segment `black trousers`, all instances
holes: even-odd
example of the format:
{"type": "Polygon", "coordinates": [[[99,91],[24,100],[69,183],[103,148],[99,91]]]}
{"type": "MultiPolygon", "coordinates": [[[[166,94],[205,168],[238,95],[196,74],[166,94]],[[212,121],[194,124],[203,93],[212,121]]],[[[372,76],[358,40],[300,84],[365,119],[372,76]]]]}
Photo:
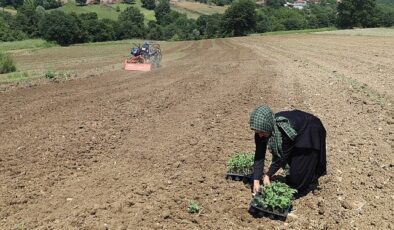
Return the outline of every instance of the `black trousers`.
{"type": "Polygon", "coordinates": [[[319,162],[320,152],[316,150],[312,149],[295,149],[292,151],[295,151],[291,156],[288,161],[290,168],[290,175],[286,177],[286,183],[291,187],[298,190],[298,195],[305,195],[310,189],[313,184],[317,182],[318,176],[317,168],[319,162]]]}

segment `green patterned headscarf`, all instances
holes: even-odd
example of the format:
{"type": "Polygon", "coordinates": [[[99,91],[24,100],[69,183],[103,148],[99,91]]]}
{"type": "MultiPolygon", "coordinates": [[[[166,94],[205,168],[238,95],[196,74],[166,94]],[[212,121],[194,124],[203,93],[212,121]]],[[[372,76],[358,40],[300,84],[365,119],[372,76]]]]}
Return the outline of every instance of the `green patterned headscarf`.
{"type": "Polygon", "coordinates": [[[281,127],[288,137],[292,140],[294,140],[297,134],[295,130],[291,126],[287,118],[280,116],[276,117],[270,108],[266,106],[259,106],[251,113],[250,120],[250,128],[254,130],[266,132],[271,133],[268,142],[268,147],[272,154],[275,159],[277,157],[282,158],[283,154],[282,147],[282,136],[280,131],[278,127],[281,127]]]}

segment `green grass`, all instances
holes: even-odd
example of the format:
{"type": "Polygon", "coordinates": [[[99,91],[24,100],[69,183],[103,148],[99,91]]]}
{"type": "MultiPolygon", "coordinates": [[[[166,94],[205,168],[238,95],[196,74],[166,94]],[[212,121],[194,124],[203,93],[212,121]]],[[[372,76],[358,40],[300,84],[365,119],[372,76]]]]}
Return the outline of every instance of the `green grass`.
{"type": "Polygon", "coordinates": [[[29,49],[46,48],[50,47],[57,46],[56,44],[50,43],[44,40],[40,39],[31,39],[27,40],[20,41],[6,42],[1,42],[0,45],[0,52],[13,51],[11,50],[29,49]]]}
{"type": "Polygon", "coordinates": [[[56,10],[60,10],[66,13],[69,13],[74,12],[78,14],[88,13],[95,12],[98,16],[99,19],[110,19],[115,21],[119,20],[118,19],[119,14],[127,8],[131,6],[137,7],[143,14],[145,23],[149,22],[147,21],[155,20],[154,11],[145,9],[141,6],[141,2],[140,0],[136,0],[136,4],[125,4],[121,3],[108,5],[94,5],[78,6],[71,2],[66,4],[56,10]],[[117,12],[116,9],[119,5],[120,11],[121,12],[117,12]]]}
{"type": "Polygon", "coordinates": [[[179,7],[172,5],[171,4],[171,9],[179,13],[186,14],[187,18],[196,19],[202,15],[203,14],[200,14],[196,12],[191,11],[187,9],[179,7]]]}
{"type": "Polygon", "coordinates": [[[15,72],[13,73],[12,73],[0,75],[0,83],[9,83],[23,81],[28,79],[28,74],[24,72],[15,72]]]}
{"type": "Polygon", "coordinates": [[[71,2],[66,4],[61,7],[56,9],[62,11],[66,13],[70,13],[75,12],[76,14],[91,13],[93,12],[97,14],[99,19],[106,19],[117,20],[120,13],[121,12],[116,12],[116,7],[112,8],[111,6],[100,5],[96,5],[78,6],[71,2]]]}
{"type": "Polygon", "coordinates": [[[44,77],[47,79],[52,80],[56,78],[63,78],[68,79],[71,75],[71,73],[69,72],[58,72],[50,70],[48,70],[44,73],[44,77]]]}
{"type": "Polygon", "coordinates": [[[53,80],[63,78],[61,79],[66,79],[70,78],[73,74],[72,72],[68,71],[56,71],[48,70],[44,72],[29,72],[31,73],[23,72],[16,72],[5,74],[0,74],[0,85],[3,84],[7,84],[21,82],[39,78],[45,78],[49,80],[53,80]]]}
{"type": "Polygon", "coordinates": [[[171,9],[180,13],[182,13],[186,14],[188,18],[190,18],[197,19],[199,16],[204,15],[211,15],[216,13],[223,14],[227,8],[227,6],[223,7],[224,6],[214,6],[206,4],[199,3],[197,2],[187,1],[183,1],[173,4],[171,4],[171,9]]]}
{"type": "Polygon", "coordinates": [[[392,28],[367,28],[359,29],[361,28],[355,29],[350,29],[342,30],[330,31],[320,32],[319,34],[341,35],[354,36],[371,36],[376,37],[374,36],[381,37],[394,37],[394,27],[390,27],[392,28]]]}
{"type": "Polygon", "coordinates": [[[319,32],[328,31],[333,31],[338,29],[334,27],[325,27],[327,28],[310,29],[298,30],[280,31],[269,32],[256,34],[251,34],[251,36],[261,36],[278,35],[295,34],[306,34],[319,32]]]}

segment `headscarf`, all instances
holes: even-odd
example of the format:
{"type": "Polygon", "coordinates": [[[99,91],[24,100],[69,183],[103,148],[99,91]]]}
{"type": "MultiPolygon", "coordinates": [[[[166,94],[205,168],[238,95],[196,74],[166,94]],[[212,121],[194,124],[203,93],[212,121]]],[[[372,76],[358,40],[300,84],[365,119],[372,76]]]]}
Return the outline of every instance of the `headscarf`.
{"type": "Polygon", "coordinates": [[[280,116],[276,117],[270,108],[266,106],[259,106],[251,113],[250,120],[250,128],[254,130],[266,132],[271,133],[268,142],[268,147],[274,157],[283,158],[282,141],[282,135],[278,127],[282,128],[282,129],[290,139],[294,141],[294,140],[297,135],[296,131],[292,128],[287,118],[280,116]]]}

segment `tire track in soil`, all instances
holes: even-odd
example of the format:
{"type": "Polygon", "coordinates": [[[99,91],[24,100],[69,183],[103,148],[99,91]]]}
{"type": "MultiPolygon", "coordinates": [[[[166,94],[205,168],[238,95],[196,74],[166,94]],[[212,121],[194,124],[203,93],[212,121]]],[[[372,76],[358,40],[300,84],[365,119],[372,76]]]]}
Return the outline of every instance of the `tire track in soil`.
{"type": "MultiPolygon", "coordinates": [[[[89,93],[92,95],[93,94],[97,94],[97,92],[103,89],[108,87],[108,85],[104,85],[101,87],[97,87],[88,88],[87,91],[92,91],[92,88],[93,88],[94,88],[93,92],[89,93]]],[[[76,100],[79,100],[80,99],[78,94],[77,96],[76,94],[76,100]]],[[[57,105],[58,107],[59,103],[53,103],[57,105]]],[[[71,104],[74,102],[72,101],[69,103],[71,104]]],[[[90,96],[91,95],[87,95],[89,98],[90,96]]],[[[68,105],[64,105],[62,106],[66,106],[68,105]]],[[[84,94],[86,95],[86,92],[84,94]]],[[[30,108],[27,109],[30,110],[30,108]]]]}
{"type": "MultiPolygon", "coordinates": [[[[299,66],[315,65],[319,68],[323,68],[325,71],[330,72],[338,79],[344,83],[350,86],[361,93],[363,93],[369,100],[373,100],[374,102],[379,104],[387,109],[392,110],[394,109],[392,105],[393,103],[392,96],[390,99],[390,93],[386,93],[390,89],[389,85],[392,83],[386,84],[376,84],[369,80],[365,80],[364,77],[361,77],[361,82],[357,82],[360,78],[352,74],[351,73],[349,77],[349,71],[345,69],[340,69],[332,65],[332,61],[326,61],[318,56],[314,56],[308,55],[304,53],[300,54],[300,52],[289,54],[287,53],[285,48],[282,49],[276,48],[273,46],[267,46],[264,48],[272,50],[272,52],[285,54],[294,60],[289,60],[290,62],[294,61],[299,66]],[[369,82],[369,86],[365,83],[362,82],[369,82]],[[383,85],[383,90],[378,88],[382,88],[383,85]]],[[[386,78],[383,82],[390,82],[390,78],[386,78]]],[[[390,73],[390,70],[386,70],[385,73],[390,73]]],[[[303,50],[298,48],[302,46],[300,46],[295,50],[303,50]]]]}
{"type": "MultiPolygon", "coordinates": [[[[316,95],[305,102],[311,106],[311,110],[319,115],[327,124],[329,140],[337,145],[328,144],[329,150],[328,160],[332,171],[323,180],[322,191],[327,190],[322,195],[320,191],[316,194],[321,196],[317,202],[311,197],[304,200],[300,205],[310,207],[308,212],[304,213],[305,216],[313,216],[316,211],[324,217],[324,221],[301,220],[302,225],[307,225],[322,228],[337,226],[344,228],[370,228],[367,226],[380,226],[377,228],[388,228],[391,224],[387,213],[392,213],[391,205],[387,205],[392,198],[385,194],[393,189],[388,183],[392,177],[392,172],[384,162],[391,162],[392,144],[393,135],[389,132],[393,127],[392,123],[393,113],[389,107],[382,107],[363,92],[353,88],[338,79],[331,71],[327,71],[325,66],[318,65],[308,60],[308,65],[288,66],[282,69],[282,76],[306,76],[298,79],[305,80],[303,88],[311,95],[316,95]],[[375,214],[377,206],[382,212],[381,220],[377,219],[375,214]],[[375,157],[375,152],[379,152],[379,161],[375,157]],[[371,181],[371,178],[376,178],[379,182],[371,181]],[[338,116],[337,111],[341,111],[342,116],[338,116]],[[335,102],[327,98],[336,98],[335,102]],[[321,87],[327,84],[331,87],[321,87]],[[368,132],[368,138],[363,134],[368,132]],[[323,94],[325,98],[319,99],[323,94]],[[329,195],[335,194],[334,198],[329,195]],[[371,126],[376,128],[371,130],[371,126]]],[[[273,48],[266,42],[260,53],[271,49],[282,63],[291,63],[295,57],[309,60],[308,56],[297,56],[282,42],[283,53],[273,48]]],[[[326,57],[322,54],[320,60],[326,57]]]]}
{"type": "MultiPolygon", "coordinates": [[[[379,97],[393,97],[391,88],[392,78],[389,74],[393,72],[393,61],[394,56],[390,52],[384,53],[386,49],[383,51],[378,49],[379,46],[373,45],[376,49],[371,48],[361,47],[356,51],[358,55],[351,58],[345,58],[353,54],[355,46],[351,46],[350,48],[354,48],[352,53],[348,48],[334,49],[327,48],[323,49],[325,54],[324,58],[321,58],[322,49],[317,49],[320,47],[311,42],[305,43],[301,38],[297,40],[292,39],[286,42],[286,46],[276,44],[269,47],[274,51],[286,54],[288,49],[294,49],[295,53],[291,54],[296,60],[307,64],[311,62],[317,63],[334,72],[338,72],[350,79],[353,79],[361,83],[362,87],[370,86],[374,89],[367,90],[382,96],[379,97]],[[374,75],[374,78],[366,80],[365,75],[368,74],[374,75]],[[314,52],[309,52],[307,51],[315,47],[314,52]],[[384,65],[381,63],[383,58],[386,62],[384,65]],[[365,54],[369,55],[369,57],[360,55],[365,54]],[[344,60],[340,58],[344,56],[344,60]],[[307,59],[304,57],[310,57],[307,59]]],[[[381,39],[382,43],[388,39],[381,39]]],[[[325,41],[320,41],[320,43],[325,43],[325,41]]],[[[346,47],[346,43],[343,45],[338,42],[340,44],[346,47]]],[[[386,44],[390,47],[392,45],[386,44]]],[[[364,39],[363,42],[368,39],[364,39]]]]}
{"type": "MultiPolygon", "coordinates": [[[[62,106],[49,105],[47,110],[30,114],[24,120],[24,126],[16,130],[14,136],[0,135],[8,147],[1,146],[0,168],[2,184],[0,196],[0,226],[10,229],[23,222],[28,228],[91,229],[128,229],[132,228],[149,229],[167,228],[174,229],[196,228],[200,229],[257,228],[264,224],[264,228],[352,228],[389,228],[392,211],[389,194],[393,189],[389,181],[392,177],[391,162],[390,142],[393,116],[391,112],[370,101],[363,93],[349,87],[319,65],[293,65],[293,55],[296,51],[284,41],[279,42],[289,53],[272,50],[266,38],[234,38],[200,42],[185,43],[187,56],[149,73],[129,76],[118,71],[105,73],[99,79],[85,79],[52,86],[44,86],[0,96],[9,103],[0,105],[3,116],[10,117],[19,110],[34,111],[40,106],[31,102],[44,98],[50,104],[49,96],[57,95],[55,102],[62,106]],[[253,151],[253,135],[248,128],[248,114],[256,104],[268,104],[276,111],[292,107],[305,109],[319,115],[325,124],[329,135],[329,174],[322,179],[320,190],[295,202],[295,213],[299,219],[284,223],[263,219],[254,219],[246,211],[250,198],[249,189],[241,183],[224,180],[225,163],[230,155],[237,151],[253,151]],[[189,215],[186,211],[188,198],[197,200],[204,209],[200,215],[189,215]],[[34,147],[40,146],[43,152],[27,149],[14,150],[21,144],[12,140],[23,135],[23,142],[34,147]],[[51,140],[34,139],[31,134],[40,137],[52,136],[51,140]],[[11,174],[3,171],[11,167],[11,174]],[[371,126],[382,128],[371,130],[371,126]]],[[[12,119],[7,119],[9,130],[18,126],[12,119]]]]}
{"type": "MultiPolygon", "coordinates": [[[[78,219],[79,216],[75,218],[77,219],[71,220],[72,225],[78,226],[78,224],[80,221],[78,219]]],[[[227,72],[230,71],[225,69],[227,68],[224,67],[220,67],[220,65],[218,65],[217,70],[219,70],[222,68],[223,74],[229,73],[227,72]]],[[[65,201],[63,200],[59,202],[59,204],[54,203],[54,207],[60,207],[64,208],[64,207],[62,203],[63,202],[65,201]]],[[[70,186],[67,186],[64,188],[58,190],[65,191],[64,193],[67,193],[67,188],[70,186]]],[[[154,95],[147,95],[147,98],[152,98],[158,93],[154,93],[154,95]]],[[[186,83],[180,84],[182,89],[184,87],[186,83]]],[[[175,87],[171,85],[170,84],[169,88],[172,89],[175,87]]],[[[211,61],[215,60],[215,57],[213,57],[212,56],[211,61]]],[[[55,219],[54,219],[50,222],[56,221],[55,222],[59,220],[55,219]]],[[[202,84],[202,86],[206,86],[208,84],[202,84]]],[[[207,82],[212,82],[212,79],[211,79],[207,82]]],[[[212,92],[215,94],[218,92],[216,91],[212,92]]],[[[95,181],[101,181],[99,180],[92,180],[95,181]]],[[[75,181],[71,180],[69,181],[73,182],[75,181]]],[[[143,146],[146,148],[146,147],[144,144],[143,146]]],[[[192,74],[191,77],[194,77],[192,74]]],[[[183,82],[187,82],[185,81],[180,81],[183,82]]],[[[181,95],[182,95],[182,93],[178,94],[181,95]]],[[[191,71],[192,73],[195,71],[191,71]]],[[[196,93],[200,93],[198,92],[196,91],[196,93]]],[[[54,189],[55,191],[58,189],[54,189]]],[[[43,213],[45,213],[44,211],[43,209],[43,213]]],[[[215,85],[219,86],[218,84],[215,85]]],[[[150,106],[146,107],[149,108],[150,106]]],[[[197,83],[199,82],[198,80],[197,83]]],[[[233,82],[228,82],[231,83],[233,82]]],[[[160,108],[162,109],[161,106],[160,108]]],[[[215,79],[214,81],[216,81],[215,79]]],[[[198,98],[200,98],[199,96],[198,98]]],[[[56,187],[55,185],[54,187],[56,187]]],[[[64,196],[63,198],[65,198],[64,196]]],[[[51,219],[50,217],[49,219],[51,219]]],[[[231,64],[230,65],[231,67],[231,64]]],[[[112,95],[111,96],[112,98],[112,95]]],[[[49,193],[50,195],[50,192],[49,193]]]]}

